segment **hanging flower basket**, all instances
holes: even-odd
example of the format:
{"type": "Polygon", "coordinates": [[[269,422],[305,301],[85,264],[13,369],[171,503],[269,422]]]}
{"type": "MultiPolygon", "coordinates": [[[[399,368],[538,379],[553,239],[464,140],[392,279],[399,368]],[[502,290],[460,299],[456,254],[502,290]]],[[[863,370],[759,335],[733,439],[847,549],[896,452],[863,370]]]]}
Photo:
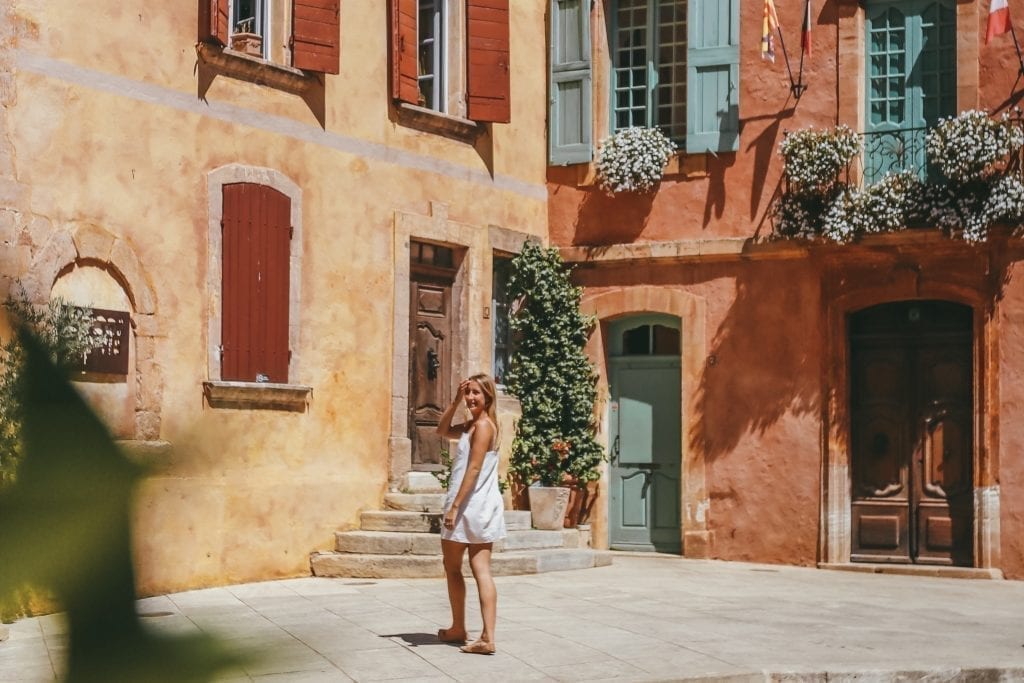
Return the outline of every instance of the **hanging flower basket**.
{"type": "Polygon", "coordinates": [[[620,130],[601,141],[599,154],[596,165],[600,188],[609,195],[624,192],[650,192],[661,179],[667,163],[677,146],[656,128],[633,127],[620,130]]]}

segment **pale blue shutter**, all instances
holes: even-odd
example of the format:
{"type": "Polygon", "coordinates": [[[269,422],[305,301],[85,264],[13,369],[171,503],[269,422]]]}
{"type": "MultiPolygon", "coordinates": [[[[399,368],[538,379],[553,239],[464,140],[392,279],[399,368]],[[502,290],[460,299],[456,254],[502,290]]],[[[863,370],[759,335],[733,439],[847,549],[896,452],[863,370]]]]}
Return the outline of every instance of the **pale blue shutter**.
{"type": "Polygon", "coordinates": [[[739,39],[739,0],[689,0],[688,7],[687,131],[686,142],[686,153],[721,152],[733,152],[739,149],[739,39]]]}
{"type": "Polygon", "coordinates": [[[592,108],[590,25],[590,0],[551,0],[551,28],[549,138],[550,163],[557,164],[589,162],[592,157],[592,108]]]}

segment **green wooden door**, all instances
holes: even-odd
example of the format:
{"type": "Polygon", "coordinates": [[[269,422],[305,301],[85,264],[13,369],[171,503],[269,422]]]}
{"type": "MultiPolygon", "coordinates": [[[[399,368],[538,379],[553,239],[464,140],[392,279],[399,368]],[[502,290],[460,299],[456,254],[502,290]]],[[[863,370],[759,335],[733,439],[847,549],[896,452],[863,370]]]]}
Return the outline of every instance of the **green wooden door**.
{"type": "Polygon", "coordinates": [[[864,179],[869,184],[877,181],[890,172],[910,169],[924,179],[927,173],[925,137],[928,128],[936,124],[939,119],[956,113],[956,16],[954,0],[885,0],[869,2],[867,6],[867,93],[864,179]]]}
{"type": "Polygon", "coordinates": [[[612,549],[679,553],[681,549],[680,516],[681,411],[680,396],[680,366],[678,329],[650,322],[650,317],[613,324],[610,366],[611,400],[609,418],[610,453],[609,538],[612,549]],[[628,341],[621,345],[624,335],[628,341]]]}

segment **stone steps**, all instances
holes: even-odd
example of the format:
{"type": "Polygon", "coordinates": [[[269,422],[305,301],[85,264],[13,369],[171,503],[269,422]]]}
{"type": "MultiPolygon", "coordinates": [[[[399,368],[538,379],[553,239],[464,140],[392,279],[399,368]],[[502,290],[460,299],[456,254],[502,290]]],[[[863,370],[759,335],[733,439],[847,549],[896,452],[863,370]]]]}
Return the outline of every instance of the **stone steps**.
{"type": "MultiPolygon", "coordinates": [[[[424,472],[409,472],[403,478],[400,492],[386,493],[384,504],[387,509],[363,512],[360,516],[360,529],[356,531],[340,531],[335,534],[335,550],[331,552],[314,552],[309,560],[315,576],[371,578],[438,578],[444,575],[439,531],[445,494],[435,476],[424,472]]],[[[567,529],[550,531],[532,529],[530,511],[504,511],[508,536],[493,545],[492,572],[500,576],[586,568],[611,564],[611,554],[606,551],[595,551],[590,548],[589,531],[567,529]]],[[[467,558],[463,568],[464,575],[471,575],[467,558]]]]}
{"type": "MultiPolygon", "coordinates": [[[[359,530],[335,532],[335,551],[341,553],[384,555],[440,555],[440,535],[435,533],[359,530]]],[[[529,530],[509,530],[506,538],[494,543],[494,552],[567,548],[581,548],[580,533],[574,529],[566,529],[562,531],[529,530]]]]}
{"type": "MultiPolygon", "coordinates": [[[[315,553],[310,557],[313,575],[323,577],[379,578],[443,578],[444,573],[441,555],[388,555],[345,553],[315,553]]],[[[504,576],[590,568],[610,565],[612,560],[610,551],[596,551],[589,549],[558,549],[500,552],[492,556],[492,573],[497,576],[504,576]]],[[[472,576],[467,557],[463,564],[463,575],[472,576]]]]}

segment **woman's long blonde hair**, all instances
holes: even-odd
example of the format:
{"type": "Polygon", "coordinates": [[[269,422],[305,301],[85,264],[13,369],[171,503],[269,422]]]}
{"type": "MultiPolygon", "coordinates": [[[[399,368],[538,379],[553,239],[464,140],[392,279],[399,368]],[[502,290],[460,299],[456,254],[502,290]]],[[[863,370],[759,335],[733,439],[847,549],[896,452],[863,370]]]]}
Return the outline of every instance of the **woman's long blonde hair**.
{"type": "Polygon", "coordinates": [[[486,402],[485,411],[494,426],[495,432],[494,448],[497,449],[500,442],[500,426],[498,422],[496,409],[497,399],[497,393],[495,381],[491,376],[485,373],[478,373],[467,378],[478,383],[485,396],[486,402]]]}

